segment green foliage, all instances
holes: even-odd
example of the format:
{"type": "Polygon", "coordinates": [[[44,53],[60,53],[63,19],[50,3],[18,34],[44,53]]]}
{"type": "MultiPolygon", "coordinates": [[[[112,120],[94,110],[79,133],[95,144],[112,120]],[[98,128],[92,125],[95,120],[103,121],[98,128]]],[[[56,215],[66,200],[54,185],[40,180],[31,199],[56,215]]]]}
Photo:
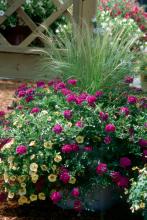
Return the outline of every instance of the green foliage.
{"type": "MultiPolygon", "coordinates": [[[[81,94],[76,86],[76,80],[72,80],[65,84],[60,81],[49,82],[49,85],[54,84],[50,88],[42,82],[37,83],[37,88],[34,84],[32,88],[23,85],[16,92],[18,100],[14,105],[14,109],[9,115],[3,116],[3,112],[1,112],[1,118],[0,136],[2,140],[1,149],[1,163],[0,170],[1,198],[4,192],[8,200],[17,202],[19,205],[28,204],[38,199],[43,200],[49,197],[54,192],[60,192],[63,200],[67,205],[68,201],[78,200],[70,195],[74,187],[78,187],[80,192],[78,199],[81,201],[83,207],[87,208],[84,202],[86,197],[96,185],[100,185],[104,187],[110,186],[128,187],[128,180],[133,177],[132,166],[143,166],[143,162],[141,162],[142,150],[139,145],[138,140],[146,138],[146,132],[144,126],[146,114],[145,106],[145,99],[142,97],[129,96],[120,88],[116,88],[117,94],[113,92],[105,93],[98,91],[96,95],[92,95],[82,92],[81,94]],[[120,158],[128,157],[131,162],[126,168],[120,165],[120,158]],[[105,127],[109,124],[115,126],[115,130],[107,131],[105,127]],[[118,179],[112,180],[112,172],[119,172],[118,179]],[[106,166],[106,170],[101,169],[99,174],[96,170],[99,165],[106,166]],[[56,125],[60,125],[62,129],[58,133],[58,129],[54,129],[56,125]],[[67,182],[64,182],[66,178],[62,179],[63,175],[68,176],[67,182]],[[125,112],[121,111],[121,107],[125,107],[125,112]],[[132,104],[128,101],[134,99],[132,104]],[[106,137],[110,140],[106,143],[106,137]],[[69,110],[70,114],[64,113],[69,110]]],[[[133,96],[133,90],[130,91],[133,96]]]]}
{"type": "Polygon", "coordinates": [[[147,207],[147,169],[146,165],[143,169],[139,170],[139,175],[137,179],[132,181],[132,184],[130,189],[129,202],[132,204],[131,209],[133,212],[140,209],[146,209],[147,207]]]}
{"type": "MultiPolygon", "coordinates": [[[[137,39],[136,35],[134,37],[126,35],[127,28],[124,28],[118,32],[115,32],[111,37],[111,32],[106,32],[102,35],[101,33],[94,35],[90,33],[87,28],[81,34],[78,31],[69,38],[69,35],[65,33],[63,38],[58,37],[50,36],[46,40],[46,48],[44,52],[44,67],[49,71],[47,72],[60,75],[63,79],[67,79],[72,76],[79,80],[81,89],[85,89],[91,92],[104,87],[112,87],[118,85],[125,75],[131,73],[132,62],[134,58],[135,54],[131,49],[134,43],[137,39]]],[[[49,75],[50,74],[46,74],[48,79],[49,75]]]]}

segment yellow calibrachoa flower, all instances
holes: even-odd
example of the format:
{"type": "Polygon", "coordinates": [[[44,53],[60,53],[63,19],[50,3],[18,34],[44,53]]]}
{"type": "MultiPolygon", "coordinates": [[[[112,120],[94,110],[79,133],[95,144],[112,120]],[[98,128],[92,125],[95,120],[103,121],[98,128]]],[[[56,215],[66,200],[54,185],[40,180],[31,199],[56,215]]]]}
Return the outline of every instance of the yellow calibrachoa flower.
{"type": "Polygon", "coordinates": [[[30,196],[30,201],[36,201],[37,199],[37,195],[33,194],[30,196]]]}
{"type": "Polygon", "coordinates": [[[39,177],[37,174],[33,174],[32,176],[31,174],[31,179],[33,183],[36,183],[39,177]]]}
{"type": "Polygon", "coordinates": [[[140,169],[136,166],[137,167],[132,167],[132,169],[133,171],[138,170],[140,169]]]}
{"type": "Polygon", "coordinates": [[[9,157],[8,158],[8,163],[12,163],[14,159],[14,158],[15,157],[11,156],[9,157]]]}
{"type": "Polygon", "coordinates": [[[39,193],[38,196],[39,200],[45,200],[46,198],[45,194],[42,192],[43,193],[39,193]]]}
{"type": "Polygon", "coordinates": [[[81,142],[81,145],[84,141],[84,137],[82,136],[77,136],[76,138],[76,142],[80,144],[81,142]]]}
{"type": "Polygon", "coordinates": [[[71,184],[75,184],[76,182],[76,178],[74,177],[70,177],[69,183],[71,184]]]}
{"type": "Polygon", "coordinates": [[[52,149],[53,143],[51,141],[47,141],[45,142],[44,143],[44,147],[50,149],[52,149]]]}
{"type": "Polygon", "coordinates": [[[7,173],[5,171],[4,176],[4,181],[7,182],[8,182],[9,178],[7,173]]]}
{"type": "Polygon", "coordinates": [[[20,189],[19,188],[18,194],[21,196],[26,195],[26,188],[25,187],[20,189]]]}
{"type": "Polygon", "coordinates": [[[35,163],[31,163],[30,166],[30,170],[33,172],[37,172],[38,168],[38,165],[35,163]]]}
{"type": "Polygon", "coordinates": [[[23,188],[27,187],[26,186],[26,183],[22,183],[19,185],[23,188]]]}
{"type": "Polygon", "coordinates": [[[58,163],[62,161],[62,159],[61,155],[57,154],[54,159],[54,161],[58,163]]]}
{"type": "Polygon", "coordinates": [[[13,126],[17,126],[18,122],[18,120],[17,120],[13,122],[13,126]]]}
{"type": "Polygon", "coordinates": [[[26,178],[23,174],[22,176],[18,176],[17,179],[19,183],[23,183],[26,179],[26,178]]]}
{"type": "Polygon", "coordinates": [[[30,156],[30,158],[32,161],[35,157],[35,154],[34,154],[30,156]]]}
{"type": "Polygon", "coordinates": [[[18,200],[18,204],[21,205],[29,203],[28,202],[28,200],[26,196],[20,196],[20,198],[18,200]]]}
{"type": "Polygon", "coordinates": [[[142,210],[143,209],[145,208],[145,203],[141,202],[139,206],[142,210]]]}
{"type": "Polygon", "coordinates": [[[48,111],[44,110],[43,111],[42,109],[41,114],[46,115],[48,114],[48,111]]]}
{"type": "Polygon", "coordinates": [[[47,166],[43,164],[44,165],[41,165],[42,172],[43,171],[47,171],[47,166]]]}
{"type": "Polygon", "coordinates": [[[51,174],[48,176],[48,180],[51,182],[55,182],[57,179],[57,175],[53,174],[51,174]]]}
{"type": "Polygon", "coordinates": [[[68,122],[67,125],[67,127],[71,128],[72,127],[72,123],[70,122],[68,122]]]}
{"type": "Polygon", "coordinates": [[[35,141],[31,141],[29,145],[30,146],[35,146],[36,144],[36,142],[35,141]]]}
{"type": "Polygon", "coordinates": [[[61,115],[60,114],[60,112],[57,111],[53,113],[56,115],[57,116],[61,115]]]}
{"type": "Polygon", "coordinates": [[[10,192],[8,194],[8,198],[11,199],[13,199],[15,195],[14,193],[10,192]]]}
{"type": "Polygon", "coordinates": [[[16,180],[16,176],[11,176],[9,177],[10,181],[14,181],[13,182],[16,180]]]}
{"type": "Polygon", "coordinates": [[[50,115],[47,119],[49,122],[53,119],[51,117],[50,115]]]}

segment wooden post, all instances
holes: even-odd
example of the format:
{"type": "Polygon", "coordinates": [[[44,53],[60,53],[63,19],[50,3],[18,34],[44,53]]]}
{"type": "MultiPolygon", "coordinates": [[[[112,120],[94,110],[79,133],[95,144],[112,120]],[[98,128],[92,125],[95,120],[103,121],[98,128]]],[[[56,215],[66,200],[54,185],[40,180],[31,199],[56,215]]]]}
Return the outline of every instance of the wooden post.
{"type": "Polygon", "coordinates": [[[97,4],[97,0],[73,0],[73,17],[75,25],[81,29],[83,29],[85,25],[86,24],[91,30],[92,26],[92,19],[95,17],[96,13],[97,4]]]}

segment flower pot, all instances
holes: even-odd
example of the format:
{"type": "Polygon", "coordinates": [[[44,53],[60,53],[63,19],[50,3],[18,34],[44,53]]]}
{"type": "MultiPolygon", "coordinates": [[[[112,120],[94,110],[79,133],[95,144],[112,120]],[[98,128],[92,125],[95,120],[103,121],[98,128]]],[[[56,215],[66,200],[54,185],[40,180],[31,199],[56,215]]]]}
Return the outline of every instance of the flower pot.
{"type": "MultiPolygon", "coordinates": [[[[96,187],[87,193],[86,194],[84,198],[82,196],[82,201],[84,204],[86,208],[86,210],[93,211],[104,211],[110,208],[117,203],[121,201],[119,192],[118,192],[116,188],[115,189],[112,187],[103,188],[99,186],[96,187]]],[[[62,202],[62,201],[57,205],[60,207],[64,209],[73,209],[75,200],[72,200],[70,199],[65,202],[62,202]]]]}
{"type": "Polygon", "coordinates": [[[147,74],[142,74],[144,73],[140,74],[141,84],[141,88],[142,86],[143,91],[147,92],[147,74]]]}

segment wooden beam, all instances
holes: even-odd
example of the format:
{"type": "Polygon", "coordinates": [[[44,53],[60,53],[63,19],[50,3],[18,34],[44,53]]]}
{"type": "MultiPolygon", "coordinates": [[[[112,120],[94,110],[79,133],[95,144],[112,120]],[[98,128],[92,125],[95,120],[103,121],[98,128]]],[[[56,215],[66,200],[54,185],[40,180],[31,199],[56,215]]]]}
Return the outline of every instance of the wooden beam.
{"type": "Polygon", "coordinates": [[[73,0],[73,16],[74,22],[78,28],[83,29],[86,24],[89,28],[92,28],[93,24],[92,26],[92,20],[95,16],[96,14],[97,0],[73,0]]]}
{"type": "Polygon", "coordinates": [[[28,80],[51,79],[56,76],[51,73],[49,74],[48,70],[42,69],[41,64],[42,63],[41,59],[42,59],[40,55],[36,54],[26,54],[20,53],[0,52],[0,78],[8,78],[15,79],[28,80]],[[48,77],[47,79],[45,76],[46,74],[48,77]],[[8,62],[9,60],[9,64],[8,66],[8,62]]]}

